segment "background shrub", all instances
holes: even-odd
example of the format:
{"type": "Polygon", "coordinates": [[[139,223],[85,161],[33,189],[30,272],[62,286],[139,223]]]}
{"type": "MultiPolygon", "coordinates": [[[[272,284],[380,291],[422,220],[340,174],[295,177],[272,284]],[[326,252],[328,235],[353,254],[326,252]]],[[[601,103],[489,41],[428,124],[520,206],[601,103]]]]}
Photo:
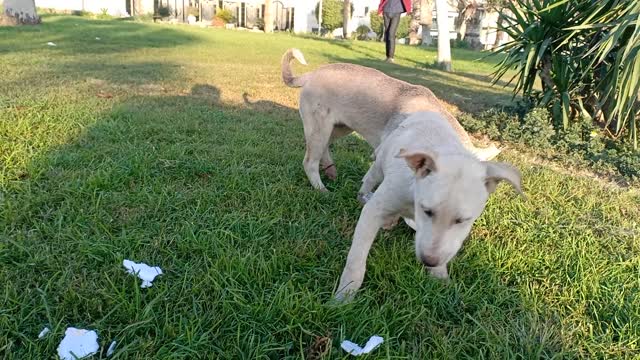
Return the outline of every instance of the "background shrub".
{"type": "Polygon", "coordinates": [[[170,11],[169,7],[165,6],[162,6],[158,8],[158,15],[162,17],[169,17],[170,15],[170,11]]]}
{"type": "Polygon", "coordinates": [[[356,38],[359,40],[367,40],[367,35],[370,31],[370,29],[368,26],[364,25],[361,25],[357,27],[356,32],[356,38]]]}
{"type": "Polygon", "coordinates": [[[231,11],[227,9],[221,9],[217,11],[216,16],[227,24],[229,23],[233,23],[235,18],[231,11]]]}
{"type": "MultiPolygon", "coordinates": [[[[322,27],[329,32],[333,32],[332,31],[343,26],[343,4],[344,4],[342,0],[323,0],[322,17],[322,27]]],[[[314,14],[317,20],[318,19],[319,7],[319,2],[316,6],[314,14]]],[[[352,16],[354,11],[353,2],[351,2],[350,16],[352,16]]]]}

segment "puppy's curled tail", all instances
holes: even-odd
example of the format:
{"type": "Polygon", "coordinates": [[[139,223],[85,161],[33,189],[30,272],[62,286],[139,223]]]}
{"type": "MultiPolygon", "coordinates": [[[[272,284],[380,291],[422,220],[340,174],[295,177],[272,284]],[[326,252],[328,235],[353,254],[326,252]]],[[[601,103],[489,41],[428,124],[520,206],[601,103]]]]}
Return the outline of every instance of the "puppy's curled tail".
{"type": "Polygon", "coordinates": [[[307,74],[298,77],[294,76],[291,67],[290,63],[294,58],[303,65],[307,65],[306,61],[303,55],[299,49],[291,48],[286,51],[282,58],[281,66],[282,68],[282,77],[285,84],[290,87],[302,87],[306,82],[308,77],[307,74]]]}

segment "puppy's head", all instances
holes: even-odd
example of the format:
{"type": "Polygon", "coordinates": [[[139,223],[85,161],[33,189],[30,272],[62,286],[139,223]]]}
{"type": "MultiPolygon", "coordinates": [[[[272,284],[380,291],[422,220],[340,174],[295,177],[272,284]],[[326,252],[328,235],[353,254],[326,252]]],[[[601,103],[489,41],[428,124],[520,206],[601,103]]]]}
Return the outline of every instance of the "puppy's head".
{"type": "Polygon", "coordinates": [[[478,160],[468,155],[439,155],[435,152],[422,150],[410,151],[402,149],[398,155],[405,160],[416,176],[414,200],[415,206],[416,239],[415,244],[417,257],[424,265],[430,268],[442,266],[452,259],[459,250],[468,235],[475,220],[481,215],[489,196],[493,192],[500,181],[505,181],[512,185],[518,193],[522,194],[521,185],[521,175],[517,169],[505,163],[478,160]]]}

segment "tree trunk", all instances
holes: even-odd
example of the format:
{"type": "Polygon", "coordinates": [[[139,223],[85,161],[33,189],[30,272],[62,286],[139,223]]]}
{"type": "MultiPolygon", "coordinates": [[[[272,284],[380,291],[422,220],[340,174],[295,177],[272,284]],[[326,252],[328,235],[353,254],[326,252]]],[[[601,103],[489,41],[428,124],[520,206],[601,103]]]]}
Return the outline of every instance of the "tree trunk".
{"type": "Polygon", "coordinates": [[[436,16],[438,28],[438,51],[437,62],[439,67],[446,71],[452,71],[449,29],[448,7],[447,0],[435,0],[436,10],[436,16]]]}
{"type": "MultiPolygon", "coordinates": [[[[551,75],[552,61],[551,54],[550,56],[548,53],[543,56],[540,68],[540,72],[539,75],[541,79],[543,90],[545,93],[548,89],[552,89],[554,86],[553,80],[551,75]]],[[[532,71],[536,71],[533,68],[532,71]]]]}
{"type": "Polygon", "coordinates": [[[318,10],[318,35],[322,36],[322,12],[323,4],[322,0],[319,1],[318,10]]]}
{"type": "Polygon", "coordinates": [[[493,49],[497,48],[499,46],[502,39],[504,33],[502,30],[503,22],[504,18],[502,14],[502,10],[501,12],[500,10],[496,25],[497,29],[496,30],[496,37],[493,45],[493,49]]]}
{"type": "Polygon", "coordinates": [[[466,14],[466,19],[465,23],[464,36],[462,39],[466,41],[469,45],[471,49],[478,50],[482,48],[482,44],[480,39],[482,19],[484,13],[477,10],[477,4],[473,1],[467,9],[466,14]]]}
{"type": "Polygon", "coordinates": [[[458,34],[457,37],[458,40],[464,40],[469,31],[472,30],[473,26],[469,26],[474,20],[478,6],[477,2],[474,0],[458,0],[458,16],[456,20],[455,27],[458,34]]]}
{"type": "Polygon", "coordinates": [[[272,4],[272,0],[265,0],[265,7],[263,16],[264,22],[264,29],[265,33],[272,33],[273,31],[273,23],[272,4]]]}
{"type": "Polygon", "coordinates": [[[419,44],[420,40],[418,34],[420,28],[421,16],[421,6],[422,0],[412,0],[412,9],[410,25],[409,40],[409,45],[415,45],[419,44]]]}
{"type": "Polygon", "coordinates": [[[134,3],[135,12],[136,16],[140,16],[144,14],[142,1],[138,0],[135,0],[134,3]]]}
{"type": "Polygon", "coordinates": [[[34,0],[4,0],[3,5],[3,12],[0,16],[0,25],[10,25],[39,24],[41,20],[37,14],[34,0]]]}
{"type": "Polygon", "coordinates": [[[467,33],[467,21],[463,21],[460,25],[457,30],[457,38],[458,40],[463,41],[467,33]]]}
{"type": "Polygon", "coordinates": [[[468,0],[457,0],[457,9],[458,15],[455,19],[454,23],[454,27],[457,34],[457,40],[464,40],[464,35],[466,31],[465,10],[468,4],[468,0]]]}
{"type": "Polygon", "coordinates": [[[425,46],[432,45],[433,41],[431,34],[432,27],[433,23],[433,0],[421,0],[421,14],[422,36],[422,45],[425,46]]]}
{"type": "Polygon", "coordinates": [[[350,11],[351,7],[350,0],[344,0],[343,13],[343,39],[348,39],[349,35],[348,27],[350,15],[350,11]]]}

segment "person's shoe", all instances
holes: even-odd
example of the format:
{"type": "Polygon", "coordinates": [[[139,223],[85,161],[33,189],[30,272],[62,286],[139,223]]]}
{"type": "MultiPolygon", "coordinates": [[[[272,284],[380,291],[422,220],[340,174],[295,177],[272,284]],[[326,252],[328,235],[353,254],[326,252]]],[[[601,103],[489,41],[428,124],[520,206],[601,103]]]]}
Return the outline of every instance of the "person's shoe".
{"type": "Polygon", "coordinates": [[[394,58],[386,58],[385,62],[388,63],[394,63],[394,58]]]}

